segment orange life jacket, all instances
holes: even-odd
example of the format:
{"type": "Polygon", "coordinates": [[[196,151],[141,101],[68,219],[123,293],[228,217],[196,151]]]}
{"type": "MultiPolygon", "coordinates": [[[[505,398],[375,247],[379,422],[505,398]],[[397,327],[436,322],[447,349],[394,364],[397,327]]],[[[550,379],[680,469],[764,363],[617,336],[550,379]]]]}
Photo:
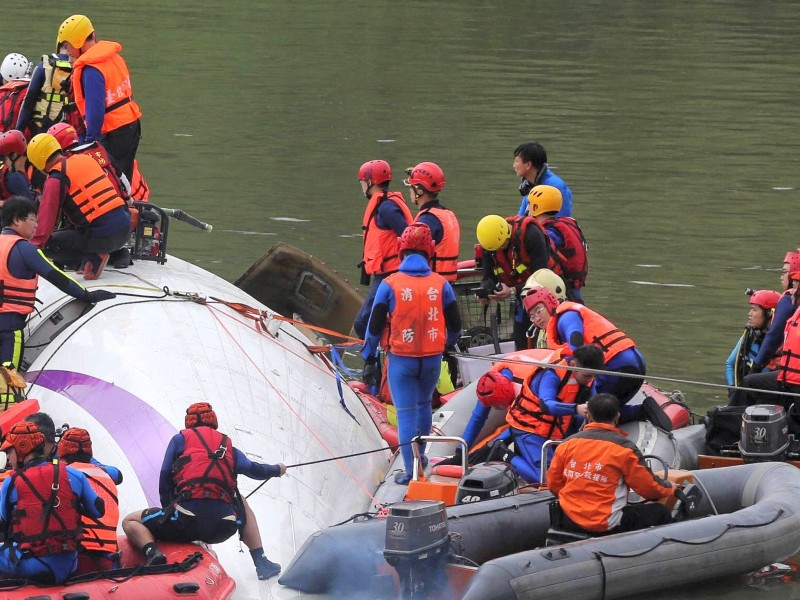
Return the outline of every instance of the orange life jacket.
{"type": "Polygon", "coordinates": [[[20,236],[15,234],[1,234],[0,239],[0,257],[4,257],[0,261],[0,313],[11,312],[22,314],[30,314],[34,309],[38,284],[38,274],[30,279],[21,279],[12,275],[8,267],[8,258],[13,247],[17,243],[25,240],[20,236]]]}
{"type": "Polygon", "coordinates": [[[559,316],[567,311],[575,311],[579,313],[583,321],[584,329],[584,343],[597,345],[603,352],[605,364],[622,351],[635,347],[635,343],[622,331],[604,317],[581,304],[569,301],[560,303],[554,316],[548,322],[546,331],[547,335],[548,347],[555,348],[567,342],[559,338],[557,327],[559,316]]]}
{"type": "Polygon", "coordinates": [[[129,196],[121,182],[118,174],[105,148],[97,141],[90,142],[92,143],[77,146],[65,151],[66,156],[83,155],[89,156],[97,162],[106,174],[109,180],[114,186],[115,191],[125,201],[129,196]]]}
{"type": "Polygon", "coordinates": [[[372,195],[365,210],[362,221],[363,241],[363,259],[366,272],[370,275],[382,275],[396,272],[401,262],[399,254],[399,236],[391,229],[382,229],[377,226],[378,211],[383,201],[390,201],[397,205],[402,211],[406,224],[410,224],[412,220],[411,212],[400,193],[380,191],[372,195]]]}
{"type": "Polygon", "coordinates": [[[564,280],[572,283],[573,288],[577,289],[585,286],[586,279],[588,272],[588,246],[582,231],[576,220],[570,217],[554,217],[541,222],[545,230],[554,229],[564,241],[561,246],[554,244],[556,255],[556,259],[560,264],[564,280]]]}
{"type": "Polygon", "coordinates": [[[430,212],[440,221],[443,229],[443,238],[435,247],[434,255],[430,262],[432,270],[451,282],[457,280],[458,258],[460,243],[460,226],[454,212],[441,206],[433,206],[420,211],[414,221],[419,221],[421,215],[430,212]]]}
{"type": "Polygon", "coordinates": [[[800,308],[787,320],[784,332],[783,353],[779,360],[778,369],[778,382],[794,385],[800,385],[800,308]]]}
{"type": "Polygon", "coordinates": [[[555,250],[552,240],[541,225],[534,218],[527,216],[514,216],[506,219],[511,228],[511,234],[509,242],[505,249],[489,253],[494,263],[493,272],[500,282],[511,287],[522,286],[533,273],[532,265],[533,260],[528,251],[525,241],[529,226],[538,228],[545,239],[548,247],[548,260],[547,267],[559,275],[563,273],[561,266],[554,258],[555,250]]]}
{"type": "Polygon", "coordinates": [[[145,202],[149,201],[150,193],[149,187],[138,167],[138,161],[134,158],[133,165],[132,181],[130,182],[131,190],[130,195],[133,200],[145,202]]]}
{"type": "Polygon", "coordinates": [[[113,183],[103,169],[95,159],[87,155],[79,154],[63,158],[49,172],[60,171],[69,179],[69,187],[66,191],[67,195],[63,208],[66,215],[73,224],[78,228],[86,227],[99,217],[117,208],[125,206],[125,202],[117,192],[113,183]]]}
{"type": "Polygon", "coordinates": [[[208,426],[200,426],[182,430],[185,447],[183,452],[173,465],[174,499],[216,499],[233,505],[236,489],[234,452],[230,440],[227,436],[208,426]]]}
{"type": "Polygon", "coordinates": [[[66,465],[61,464],[57,459],[15,471],[10,485],[15,486],[17,493],[17,501],[11,516],[11,538],[18,543],[20,550],[25,554],[40,557],[76,550],[81,531],[77,498],[71,487],[66,465]]]}
{"type": "Polygon", "coordinates": [[[72,462],[70,466],[84,473],[94,491],[105,502],[105,512],[103,516],[97,519],[81,515],[83,531],[80,541],[83,549],[91,551],[100,551],[114,553],[118,552],[117,529],[119,518],[119,510],[117,488],[110,476],[99,466],[90,463],[72,462]]]}
{"type": "Polygon", "coordinates": [[[389,276],[385,281],[391,288],[394,296],[394,311],[388,315],[388,322],[382,345],[394,354],[415,357],[422,357],[440,354],[445,350],[447,335],[443,303],[443,292],[446,281],[440,274],[432,273],[426,276],[416,277],[401,272],[397,272],[389,276]]]}
{"type": "MultiPolygon", "coordinates": [[[[527,377],[524,382],[520,393],[509,408],[506,419],[508,424],[512,427],[550,439],[562,439],[568,429],[573,417],[571,415],[561,416],[550,415],[543,409],[541,400],[532,388],[533,378],[545,368],[536,366],[527,377]]],[[[570,359],[560,357],[560,352],[555,352],[551,360],[551,364],[560,365],[553,368],[554,372],[558,375],[561,382],[557,396],[558,401],[564,403],[575,403],[582,386],[578,384],[574,377],[574,371],[564,368],[570,364],[570,359]]]]}
{"type": "Polygon", "coordinates": [[[133,99],[132,87],[128,68],[123,58],[118,54],[122,47],[120,43],[102,40],[98,42],[76,60],[73,66],[73,82],[72,86],[75,96],[75,101],[81,115],[86,116],[86,101],[81,79],[83,69],[88,65],[98,69],[102,74],[105,80],[105,94],[106,100],[104,121],[100,132],[104,134],[134,122],[141,117],[141,111],[137,103],[133,99]]]}

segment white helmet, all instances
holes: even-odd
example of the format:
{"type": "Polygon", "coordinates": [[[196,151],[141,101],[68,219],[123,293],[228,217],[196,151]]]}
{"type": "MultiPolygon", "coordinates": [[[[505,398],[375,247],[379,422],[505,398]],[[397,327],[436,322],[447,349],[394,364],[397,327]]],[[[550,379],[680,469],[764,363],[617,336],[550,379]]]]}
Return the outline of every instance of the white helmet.
{"type": "Polygon", "coordinates": [[[5,82],[17,80],[28,79],[29,77],[27,73],[29,68],[29,61],[24,55],[17,53],[10,53],[4,58],[0,67],[0,76],[5,82]]]}

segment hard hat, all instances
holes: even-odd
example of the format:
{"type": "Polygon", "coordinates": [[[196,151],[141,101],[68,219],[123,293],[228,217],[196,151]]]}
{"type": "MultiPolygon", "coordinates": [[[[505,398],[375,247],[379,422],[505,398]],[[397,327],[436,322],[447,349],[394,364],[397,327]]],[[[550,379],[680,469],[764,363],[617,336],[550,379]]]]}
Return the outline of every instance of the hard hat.
{"type": "Polygon", "coordinates": [[[358,172],[358,180],[367,182],[373,185],[389,182],[392,178],[392,172],[389,163],[383,160],[371,160],[362,164],[358,172]]]}
{"type": "Polygon", "coordinates": [[[64,122],[60,122],[50,127],[47,132],[56,138],[62,149],[66,150],[79,142],[79,137],[74,127],[68,123],[64,122]]]}
{"type": "Polygon", "coordinates": [[[62,151],[61,147],[55,137],[48,133],[40,133],[33,137],[28,145],[27,152],[28,159],[39,171],[44,171],[48,160],[54,153],[62,151]]]}
{"type": "Polygon", "coordinates": [[[496,370],[491,370],[480,377],[477,383],[476,394],[480,402],[485,406],[492,408],[496,407],[501,408],[508,408],[516,396],[516,391],[513,382],[500,372],[496,370]]]}
{"type": "Polygon", "coordinates": [[[555,295],[548,289],[544,287],[539,287],[537,288],[533,288],[523,300],[523,304],[525,311],[529,313],[536,305],[541,303],[544,304],[545,308],[550,315],[554,314],[559,302],[555,295]]]}
{"type": "Polygon", "coordinates": [[[430,162],[421,162],[412,168],[408,178],[404,181],[405,185],[417,185],[422,187],[429,192],[440,192],[445,186],[445,177],[443,171],[436,163],[430,162]]]}
{"type": "Polygon", "coordinates": [[[44,445],[45,441],[45,437],[34,423],[23,421],[14,424],[0,447],[0,451],[6,451],[13,447],[15,449],[20,460],[34,450],[44,445]]]}
{"type": "Polygon", "coordinates": [[[788,270],[789,272],[800,271],[800,248],[798,251],[788,252],[785,257],[783,262],[789,264],[788,270]]]}
{"type": "Polygon", "coordinates": [[[10,53],[4,58],[0,67],[0,77],[7,82],[9,81],[31,79],[28,75],[29,61],[25,56],[19,53],[10,53]]]}
{"type": "Polygon", "coordinates": [[[10,130],[0,135],[0,157],[4,156],[19,155],[24,155],[27,148],[27,143],[23,134],[17,130],[10,130]]]}
{"type": "Polygon", "coordinates": [[[480,220],[476,229],[476,233],[479,244],[487,251],[497,251],[511,236],[511,227],[507,221],[502,217],[498,215],[487,215],[480,220]]]}
{"type": "Polygon", "coordinates": [[[405,229],[399,240],[399,250],[401,253],[405,251],[412,250],[424,252],[429,260],[434,255],[435,245],[430,228],[426,224],[419,222],[414,222],[405,229]]]}
{"type": "Polygon", "coordinates": [[[550,269],[543,268],[534,272],[527,280],[522,289],[523,298],[531,289],[538,287],[544,287],[550,290],[560,302],[566,300],[566,286],[562,278],[550,269]]]}
{"type": "Polygon", "coordinates": [[[94,32],[94,28],[89,18],[84,15],[77,14],[69,17],[63,21],[58,30],[57,41],[57,48],[63,42],[67,42],[76,48],[81,48],[84,44],[87,38],[94,32]]]}
{"type": "Polygon", "coordinates": [[[561,191],[555,187],[547,185],[537,185],[532,189],[528,195],[529,207],[529,214],[534,217],[545,213],[557,212],[562,209],[563,199],[561,191]]]}
{"type": "Polygon", "coordinates": [[[218,425],[217,417],[210,404],[205,402],[193,403],[186,411],[185,422],[185,427],[190,428],[198,426],[208,426],[217,429],[218,425]]]}
{"type": "Polygon", "coordinates": [[[90,457],[93,455],[92,442],[88,431],[81,428],[70,428],[62,434],[61,438],[58,445],[58,456],[62,458],[77,454],[84,454],[90,457]]]}

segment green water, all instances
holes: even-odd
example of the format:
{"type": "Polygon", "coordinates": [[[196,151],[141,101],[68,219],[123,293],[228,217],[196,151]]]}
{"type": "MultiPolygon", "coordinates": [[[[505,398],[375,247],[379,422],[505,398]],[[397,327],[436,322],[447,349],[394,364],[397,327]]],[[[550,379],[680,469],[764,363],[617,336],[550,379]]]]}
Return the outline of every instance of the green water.
{"type": "MultiPolygon", "coordinates": [[[[322,258],[356,283],[363,207],[355,171],[365,159],[386,158],[397,171],[426,159],[440,163],[448,178],[442,201],[461,218],[463,257],[471,255],[475,224],[486,213],[514,214],[519,202],[511,152],[519,142],[534,138],[546,145],[551,164],[573,189],[574,211],[590,243],[590,274],[585,299],[639,342],[652,375],[722,383],[724,362],[747,318],[745,287],[776,289],[783,255],[800,244],[792,221],[797,200],[800,109],[800,3],[785,0],[757,4],[741,0],[664,3],[616,0],[572,2],[477,1],[213,2],[135,2],[107,4],[91,0],[63,8],[4,8],[1,16],[5,48],[33,56],[52,49],[58,24],[75,9],[91,15],[100,37],[121,41],[133,78],[135,95],[144,112],[139,161],[158,204],[185,210],[215,225],[210,236],[177,224],[172,231],[170,252],[233,280],[277,240],[288,242],[322,258]]],[[[723,400],[724,391],[681,384],[693,408],[701,411],[723,400]]],[[[746,592],[726,590],[725,597],[746,597],[746,592]]]]}

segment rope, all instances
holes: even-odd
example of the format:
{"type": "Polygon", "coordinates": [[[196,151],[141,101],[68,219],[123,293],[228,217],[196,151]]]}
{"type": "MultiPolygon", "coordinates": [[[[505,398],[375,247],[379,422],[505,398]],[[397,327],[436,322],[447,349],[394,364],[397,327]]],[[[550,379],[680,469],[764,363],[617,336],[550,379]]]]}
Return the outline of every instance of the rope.
{"type": "MultiPolygon", "coordinates": [[[[768,390],[756,388],[733,386],[722,384],[675,378],[605,370],[606,369],[594,369],[569,365],[558,365],[558,367],[578,372],[584,372],[596,375],[606,375],[640,379],[650,381],[657,381],[714,388],[743,390],[748,392],[765,393],[796,398],[800,398],[800,393],[768,390]]],[[[446,353],[457,358],[495,362],[504,362],[522,365],[532,365],[544,368],[556,368],[555,364],[530,360],[521,360],[492,356],[483,356],[451,351],[446,353]]]]}

